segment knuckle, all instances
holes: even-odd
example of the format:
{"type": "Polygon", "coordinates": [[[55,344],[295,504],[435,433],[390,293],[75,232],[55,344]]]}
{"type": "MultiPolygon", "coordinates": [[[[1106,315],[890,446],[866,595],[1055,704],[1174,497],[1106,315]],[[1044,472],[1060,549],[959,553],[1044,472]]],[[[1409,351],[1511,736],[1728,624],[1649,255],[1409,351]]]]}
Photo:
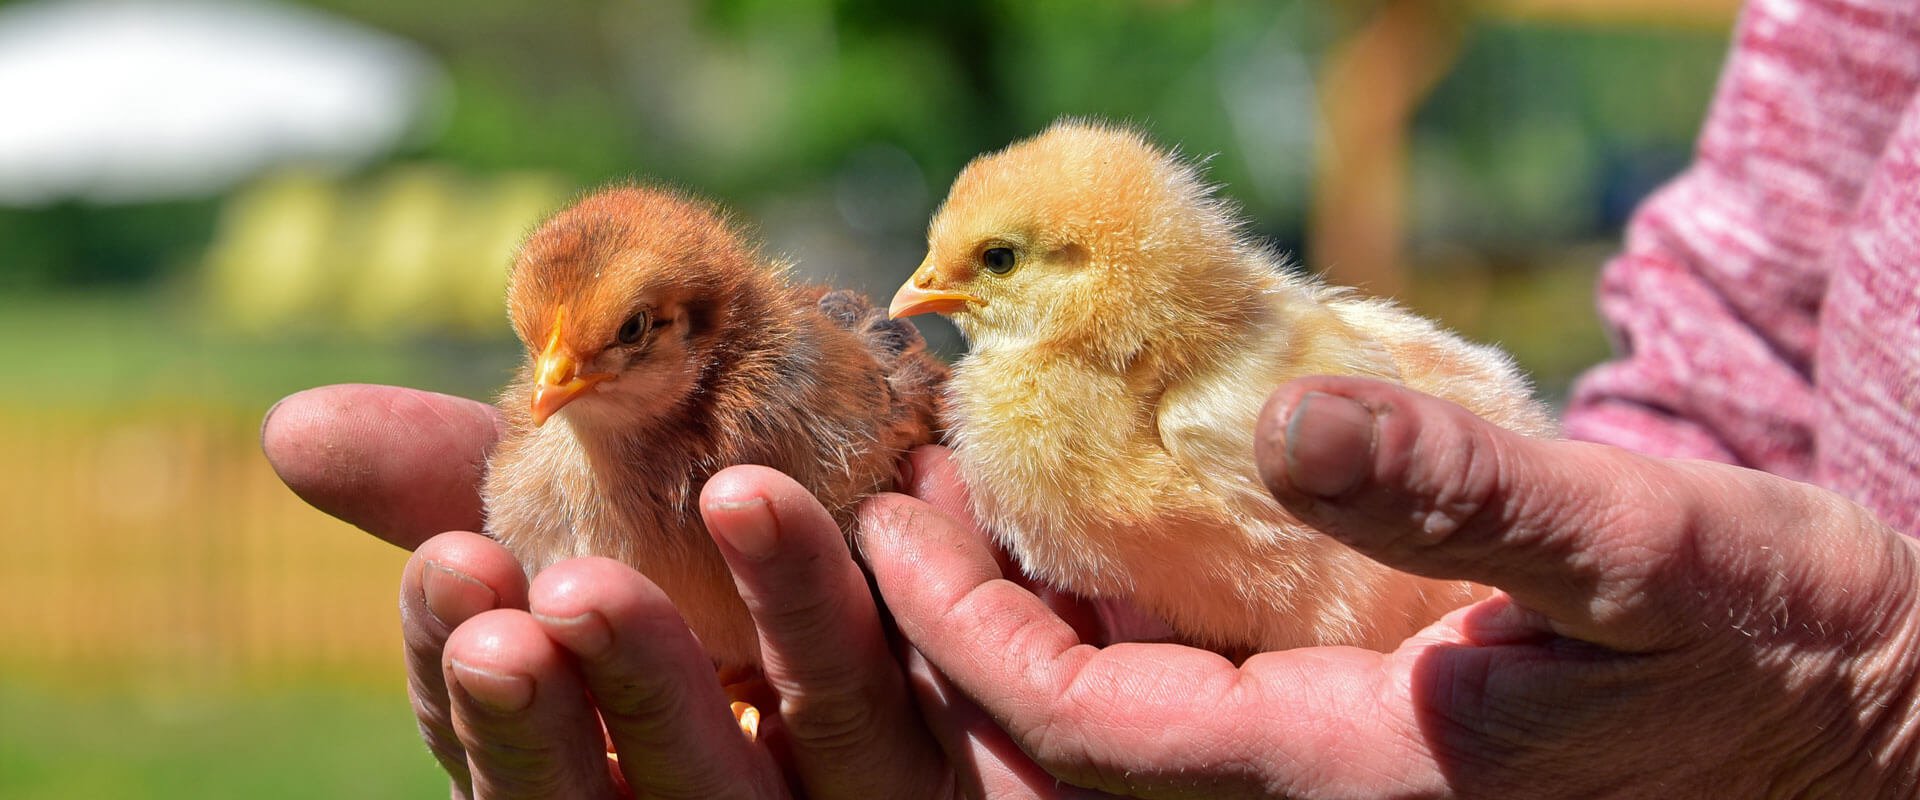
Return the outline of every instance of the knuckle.
{"type": "Polygon", "coordinates": [[[454,727],[451,713],[445,705],[422,699],[420,691],[411,692],[410,702],[416,721],[420,724],[423,734],[428,734],[432,738],[454,741],[452,733],[454,727]]]}
{"type": "Polygon", "coordinates": [[[465,791],[471,780],[468,766],[466,749],[455,732],[450,712],[444,704],[436,704],[423,699],[419,691],[412,691],[409,698],[416,721],[419,734],[429,751],[452,780],[456,790],[465,791]]]}
{"type": "Polygon", "coordinates": [[[1050,774],[1069,783],[1102,791],[1125,793],[1140,788],[1127,768],[1094,756],[1084,736],[1074,726],[1066,724],[1058,714],[1047,714],[1019,742],[1028,754],[1050,774]]]}
{"type": "Polygon", "coordinates": [[[436,663],[451,631],[449,627],[421,609],[417,609],[403,597],[400,609],[402,639],[405,650],[409,655],[429,657],[436,663]]]}
{"type": "Polygon", "coordinates": [[[1425,425],[1400,465],[1401,475],[1384,475],[1389,484],[1403,486],[1407,494],[1405,546],[1426,547],[1484,535],[1531,502],[1526,484],[1514,480],[1514,458],[1503,441],[1482,424],[1425,425]]]}
{"type": "Polygon", "coordinates": [[[418,726],[420,734],[429,751],[451,778],[462,782],[471,779],[467,768],[466,751],[450,731],[437,728],[424,721],[419,721],[418,726]]]}
{"type": "Polygon", "coordinates": [[[870,749],[879,733],[875,711],[877,704],[869,698],[850,696],[832,698],[793,698],[782,701],[781,717],[790,735],[796,740],[818,750],[850,752],[870,749]]]}
{"type": "Polygon", "coordinates": [[[835,592],[816,589],[811,591],[796,591],[782,592],[781,603],[755,603],[752,612],[757,622],[767,633],[793,645],[817,648],[837,642],[849,616],[846,612],[845,601],[835,592]]]}
{"type": "MultiPolygon", "coordinates": [[[[1455,426],[1426,446],[1434,449],[1429,457],[1418,459],[1407,481],[1413,500],[1403,547],[1430,548],[1441,545],[1458,560],[1480,560],[1494,550],[1521,549],[1563,555],[1592,546],[1590,533],[1620,529],[1623,518],[1637,523],[1674,514],[1672,505],[1647,502],[1644,494],[1617,490],[1639,472],[1614,463],[1618,458],[1586,458],[1600,453],[1571,454],[1533,449],[1585,445],[1527,440],[1483,423],[1455,426]],[[1591,472],[1572,479],[1558,470],[1577,467],[1591,472]],[[1579,455],[1578,464],[1562,455],[1579,455]]],[[[1621,541],[1606,544],[1636,546],[1635,542],[1621,541]]]]}
{"type": "Polygon", "coordinates": [[[467,759],[466,750],[451,729],[422,718],[416,721],[421,738],[430,752],[448,774],[457,781],[464,781],[468,779],[467,759]]]}
{"type": "Polygon", "coordinates": [[[508,796],[539,797],[559,797],[567,794],[562,790],[566,783],[560,768],[558,754],[547,746],[490,740],[481,742],[467,741],[466,748],[471,772],[483,776],[486,783],[497,791],[508,796]]]}
{"type": "Polygon", "coordinates": [[[607,677],[592,681],[594,698],[603,713],[619,717],[625,720],[661,720],[674,719],[686,709],[686,703],[680,692],[658,682],[650,682],[629,677],[607,677]]]}
{"type": "Polygon", "coordinates": [[[1094,776],[1095,771],[1089,767],[1075,737],[1064,731],[1059,714],[1052,711],[1041,711],[1016,730],[1017,741],[1026,752],[1049,772],[1087,786],[1086,779],[1094,776]]]}
{"type": "Polygon", "coordinates": [[[1085,722],[1104,707],[1098,699],[1099,693],[1089,687],[1085,670],[1076,670],[1067,680],[1057,696],[1015,716],[1013,729],[1022,748],[1051,773],[1080,785],[1109,789],[1123,786],[1115,780],[1119,772],[1092,753],[1087,740],[1085,722]]]}

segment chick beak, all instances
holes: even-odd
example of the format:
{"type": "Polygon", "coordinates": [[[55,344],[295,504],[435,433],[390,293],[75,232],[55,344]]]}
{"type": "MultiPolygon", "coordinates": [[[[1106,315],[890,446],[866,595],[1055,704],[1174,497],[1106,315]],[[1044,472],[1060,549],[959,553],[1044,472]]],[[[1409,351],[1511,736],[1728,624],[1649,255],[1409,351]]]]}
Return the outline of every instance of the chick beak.
{"type": "Polygon", "coordinates": [[[964,310],[970,304],[978,303],[980,299],[967,293],[935,288],[936,279],[931,262],[922,265],[894,296],[888,309],[890,320],[928,313],[950,314],[964,310]]]}
{"type": "Polygon", "coordinates": [[[535,386],[532,394],[531,411],[535,425],[542,424],[555,413],[600,383],[616,377],[611,373],[579,373],[579,358],[563,342],[564,308],[555,320],[546,348],[535,362],[535,386]]]}

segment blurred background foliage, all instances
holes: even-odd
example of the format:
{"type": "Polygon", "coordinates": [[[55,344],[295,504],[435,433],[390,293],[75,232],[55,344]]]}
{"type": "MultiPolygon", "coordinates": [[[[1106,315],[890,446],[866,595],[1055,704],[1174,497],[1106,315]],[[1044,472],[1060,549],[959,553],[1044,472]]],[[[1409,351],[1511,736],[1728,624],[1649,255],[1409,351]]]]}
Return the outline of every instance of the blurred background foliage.
{"type": "MultiPolygon", "coordinates": [[[[255,448],[258,419],[280,395],[341,380],[398,383],[487,398],[519,357],[500,309],[506,261],[531,224],[578,192],[610,181],[657,179],[725,201],[810,275],[885,296],[921,259],[925,220],[965,161],[1071,114],[1128,120],[1198,157],[1265,236],[1333,279],[1390,295],[1516,353],[1552,398],[1607,349],[1591,310],[1591,284],[1635,203],[1684,166],[1726,45],[1735,9],[1724,0],[1678,7],[1646,0],[1487,0],[890,3],[877,0],[668,0],[648,3],[373,0],[313,0],[307,3],[41,0],[0,4],[0,371],[0,601],[0,797],[421,796],[443,785],[414,733],[402,689],[391,599],[403,554],[311,511],[279,487],[255,448]]],[[[927,330],[949,354],[961,345],[937,322],[927,330]]]]}

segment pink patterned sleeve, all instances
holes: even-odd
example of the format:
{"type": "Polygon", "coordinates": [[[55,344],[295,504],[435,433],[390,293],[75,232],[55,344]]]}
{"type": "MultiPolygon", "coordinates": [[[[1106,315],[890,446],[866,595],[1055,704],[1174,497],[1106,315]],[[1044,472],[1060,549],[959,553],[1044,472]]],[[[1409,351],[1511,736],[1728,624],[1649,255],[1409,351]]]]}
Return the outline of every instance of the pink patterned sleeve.
{"type": "Polygon", "coordinates": [[[1818,399],[1814,482],[1841,492],[1870,508],[1892,527],[1920,537],[1920,102],[1910,104],[1861,198],[1853,224],[1827,257],[1830,277],[1822,307],[1814,383],[1818,399]]]}
{"type": "Polygon", "coordinates": [[[1827,255],[1850,225],[1861,195],[1920,80],[1920,32],[1913,3],[1875,0],[1759,0],[1745,9],[1691,168],[1643,204],[1629,228],[1625,250],[1603,270],[1598,305],[1614,337],[1616,358],[1591,370],[1577,383],[1563,424],[1568,435],[1659,455],[1720,460],[1799,478],[1812,477],[1821,404],[1814,376],[1829,265],[1827,255]]]}

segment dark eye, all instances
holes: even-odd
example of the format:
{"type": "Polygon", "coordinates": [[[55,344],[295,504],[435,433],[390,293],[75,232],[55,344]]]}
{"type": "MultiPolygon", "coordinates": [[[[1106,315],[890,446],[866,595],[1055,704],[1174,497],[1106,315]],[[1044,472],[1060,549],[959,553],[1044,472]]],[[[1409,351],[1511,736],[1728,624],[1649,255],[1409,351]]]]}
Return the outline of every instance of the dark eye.
{"type": "Polygon", "coordinates": [[[617,332],[616,337],[619,344],[626,345],[631,345],[639,342],[649,327],[649,315],[643,311],[635,314],[624,322],[617,332]]]}
{"type": "Polygon", "coordinates": [[[992,247],[982,253],[981,260],[984,267],[990,272],[997,275],[1005,275],[1012,271],[1016,264],[1016,258],[1013,250],[1006,247],[992,247]]]}

